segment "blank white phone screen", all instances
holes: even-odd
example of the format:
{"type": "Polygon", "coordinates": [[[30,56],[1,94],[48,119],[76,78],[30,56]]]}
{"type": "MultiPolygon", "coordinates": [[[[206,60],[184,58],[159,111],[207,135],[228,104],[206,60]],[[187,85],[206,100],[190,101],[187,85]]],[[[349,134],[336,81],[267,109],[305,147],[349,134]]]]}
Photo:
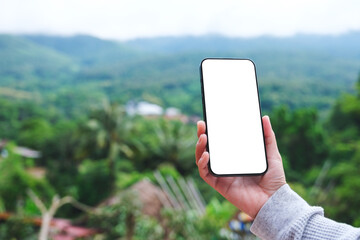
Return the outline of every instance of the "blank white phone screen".
{"type": "Polygon", "coordinates": [[[204,113],[207,127],[208,141],[208,145],[210,157],[210,168],[213,173],[217,175],[237,175],[260,174],[264,173],[267,169],[267,164],[262,125],[257,83],[256,79],[255,66],[252,61],[245,59],[204,59],[201,65],[203,102],[205,109],[204,113]]]}

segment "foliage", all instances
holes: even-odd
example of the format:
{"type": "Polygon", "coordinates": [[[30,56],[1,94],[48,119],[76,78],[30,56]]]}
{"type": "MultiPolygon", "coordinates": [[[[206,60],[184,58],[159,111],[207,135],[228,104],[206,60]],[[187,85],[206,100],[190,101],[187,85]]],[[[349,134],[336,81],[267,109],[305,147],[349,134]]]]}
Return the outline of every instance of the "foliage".
{"type": "Polygon", "coordinates": [[[24,240],[34,240],[38,239],[36,235],[37,229],[33,224],[28,221],[29,220],[22,216],[14,216],[7,219],[6,223],[0,224],[0,239],[24,240]]]}
{"type": "MultiPolygon", "coordinates": [[[[170,239],[174,240],[189,239],[225,239],[220,236],[220,228],[224,226],[217,223],[213,217],[210,221],[206,216],[198,216],[193,212],[188,212],[180,210],[169,209],[165,209],[162,213],[162,219],[159,223],[159,220],[148,216],[139,214],[134,217],[134,226],[131,239],[170,239]]],[[[125,207],[123,202],[121,205],[112,206],[111,215],[109,210],[102,209],[110,214],[100,215],[94,215],[90,217],[89,222],[91,226],[99,228],[103,230],[102,237],[105,239],[124,238],[132,227],[127,226],[129,223],[129,216],[127,215],[129,206],[125,207]]]]}
{"type": "MultiPolygon", "coordinates": [[[[2,138],[7,139],[17,140],[20,133],[20,128],[23,121],[26,121],[34,117],[41,118],[45,118],[45,115],[42,109],[38,105],[33,102],[21,101],[13,101],[2,98],[0,98],[0,107],[2,110],[0,113],[0,129],[2,138]]],[[[47,115],[48,119],[51,115],[47,115]]]]}
{"type": "Polygon", "coordinates": [[[91,151],[92,149],[88,146],[95,146],[95,149],[103,149],[103,155],[99,155],[106,157],[108,164],[108,168],[110,175],[113,180],[115,179],[116,161],[121,153],[131,157],[133,154],[132,150],[127,146],[126,141],[128,133],[130,132],[131,124],[127,119],[123,107],[116,104],[111,104],[104,100],[102,108],[93,110],[90,114],[90,118],[86,124],[85,128],[83,128],[82,137],[86,139],[84,148],[91,151]]]}
{"type": "Polygon", "coordinates": [[[9,146],[10,152],[8,157],[0,161],[0,197],[3,201],[4,206],[7,211],[15,211],[18,205],[19,201],[26,199],[26,190],[30,188],[34,191],[39,193],[44,198],[49,198],[53,193],[52,187],[48,184],[46,180],[39,180],[27,173],[22,163],[22,159],[15,155],[11,150],[11,146],[9,146]]]}
{"type": "Polygon", "coordinates": [[[224,201],[220,202],[217,198],[213,198],[208,204],[206,208],[206,214],[205,218],[215,222],[213,223],[217,225],[217,228],[222,228],[220,227],[226,226],[228,220],[231,219],[238,209],[228,201],[224,201]]]}
{"type": "Polygon", "coordinates": [[[79,167],[77,184],[76,184],[78,196],[78,201],[85,204],[93,206],[98,203],[106,197],[108,197],[111,192],[113,188],[113,184],[106,161],[95,161],[85,160],[79,167]]]}
{"type": "Polygon", "coordinates": [[[220,235],[220,230],[226,228],[230,219],[234,216],[238,209],[236,207],[226,200],[221,202],[217,198],[213,198],[208,204],[206,208],[206,212],[195,225],[198,231],[202,234],[204,239],[221,239],[225,238],[220,235]]]}
{"type": "MultiPolygon", "coordinates": [[[[119,167],[119,171],[117,173],[116,183],[117,189],[122,190],[123,190],[129,187],[135,183],[144,179],[145,178],[151,180],[152,182],[156,182],[156,180],[154,176],[154,172],[149,169],[145,172],[143,172],[135,171],[132,167],[131,171],[126,171],[126,169],[120,168],[119,167]]],[[[162,176],[170,176],[176,180],[178,180],[181,176],[180,174],[172,164],[168,163],[163,163],[157,168],[157,172],[158,170],[162,176]]],[[[123,164],[127,160],[122,160],[123,164]]]]}
{"type": "Polygon", "coordinates": [[[146,239],[152,240],[163,239],[164,235],[164,230],[156,219],[147,216],[143,216],[138,218],[136,222],[135,231],[136,235],[134,237],[135,240],[139,240],[146,239]]]}
{"type": "Polygon", "coordinates": [[[329,155],[329,144],[327,141],[327,137],[323,128],[318,119],[317,111],[314,109],[299,109],[291,111],[285,107],[275,109],[272,115],[272,122],[273,128],[276,134],[277,142],[281,153],[284,157],[286,162],[285,166],[288,173],[287,176],[288,180],[303,182],[303,174],[313,167],[322,165],[329,155]]]}
{"type": "MultiPolygon", "coordinates": [[[[358,192],[360,188],[360,172],[358,167],[360,163],[360,142],[359,138],[360,128],[360,92],[358,87],[358,92],[352,95],[346,94],[339,98],[330,116],[328,125],[331,132],[331,142],[332,146],[331,153],[333,164],[325,185],[328,190],[328,198],[324,200],[324,204],[329,213],[329,216],[344,222],[360,226],[360,212],[358,206],[360,200],[358,192]]],[[[360,74],[357,85],[357,87],[360,83],[360,74]]]]}
{"type": "Polygon", "coordinates": [[[46,119],[40,118],[32,118],[22,121],[22,122],[19,130],[20,132],[18,139],[19,144],[35,149],[43,149],[45,148],[45,144],[47,144],[47,141],[53,137],[53,129],[51,125],[46,119]]]}
{"type": "MultiPolygon", "coordinates": [[[[171,175],[174,179],[191,174],[208,204],[205,215],[200,217],[193,213],[169,209],[163,210],[160,220],[141,214],[141,205],[132,193],[125,193],[117,205],[99,207],[100,213],[84,217],[90,226],[103,230],[102,236],[106,239],[126,238],[132,235],[134,239],[160,239],[166,236],[170,239],[221,239],[220,229],[225,227],[235,208],[200,179],[194,160],[194,148],[196,140],[196,130],[194,125],[159,117],[127,116],[124,105],[128,100],[137,101],[144,100],[166,107],[177,107],[192,120],[202,115],[198,66],[202,58],[210,56],[232,56],[253,59],[257,64],[262,110],[270,115],[284,163],[287,179],[295,190],[310,203],[324,206],[327,215],[336,220],[360,226],[360,213],[358,209],[360,181],[358,167],[360,163],[360,75],[356,85],[352,89],[359,67],[359,33],[341,36],[331,37],[332,41],[312,36],[297,36],[287,39],[258,38],[249,40],[224,38],[217,36],[190,38],[175,38],[145,39],[120,43],[84,36],[65,37],[0,35],[0,138],[11,140],[4,148],[9,151],[9,156],[0,158],[0,211],[12,211],[17,215],[0,225],[0,238],[31,239],[37,229],[23,222],[23,215],[32,216],[40,214],[33,203],[25,194],[27,188],[31,188],[46,202],[54,193],[71,196],[83,203],[96,206],[106,197],[124,190],[144,177],[153,180],[153,170],[159,170],[162,175],[171,175]],[[17,145],[29,147],[42,152],[42,157],[34,160],[22,158],[10,150],[17,145]],[[31,166],[46,168],[46,176],[42,179],[35,178],[26,171],[31,166]]],[[[77,219],[82,216],[70,206],[64,206],[56,216],[77,219]]]]}
{"type": "Polygon", "coordinates": [[[152,173],[153,172],[143,172],[133,171],[129,172],[123,171],[119,171],[117,174],[116,182],[116,186],[118,190],[123,190],[129,187],[139,181],[145,178],[153,178],[152,173]]]}
{"type": "Polygon", "coordinates": [[[116,239],[127,236],[127,234],[133,237],[135,229],[135,219],[139,217],[141,209],[141,203],[138,199],[135,193],[131,191],[126,191],[120,198],[119,203],[108,206],[105,206],[99,209],[100,213],[90,214],[88,222],[89,226],[100,229],[104,232],[104,239],[116,239]]]}
{"type": "Polygon", "coordinates": [[[330,173],[331,181],[336,185],[335,189],[331,192],[329,192],[328,201],[324,203],[326,204],[328,208],[331,206],[332,210],[329,211],[332,217],[340,221],[349,223],[354,224],[360,220],[360,212],[358,209],[358,205],[360,198],[358,192],[360,188],[360,176],[359,178],[360,171],[354,166],[358,166],[360,163],[359,159],[352,159],[350,163],[344,162],[340,163],[335,166],[330,173]]]}
{"type": "Polygon", "coordinates": [[[163,213],[166,223],[167,228],[168,227],[169,231],[168,235],[170,240],[171,239],[177,240],[190,239],[201,239],[200,234],[195,228],[194,224],[196,219],[197,221],[199,217],[193,212],[188,212],[180,210],[166,209],[165,209],[163,213]]]}
{"type": "Polygon", "coordinates": [[[134,157],[129,159],[132,159],[136,168],[140,170],[149,169],[156,169],[160,164],[165,162],[170,163],[179,171],[182,173],[190,172],[195,166],[193,159],[194,153],[194,148],[196,140],[195,135],[195,130],[194,126],[191,126],[178,121],[162,119],[149,120],[142,118],[138,118],[134,120],[134,128],[131,133],[131,137],[129,140],[129,144],[134,150],[134,157]]]}
{"type": "Polygon", "coordinates": [[[228,219],[236,212],[236,208],[227,201],[221,203],[217,200],[213,199],[207,209],[205,215],[201,216],[197,215],[195,211],[187,211],[168,208],[163,209],[161,213],[160,219],[141,214],[142,205],[134,192],[127,190],[120,193],[117,203],[99,208],[96,213],[88,215],[87,224],[91,227],[103,230],[101,236],[105,239],[113,239],[118,238],[135,239],[172,239],[176,240],[185,239],[224,239],[220,234],[220,229],[226,227],[228,219]]]}
{"type": "Polygon", "coordinates": [[[0,95],[12,99],[34,100],[47,109],[57,108],[68,117],[79,117],[89,105],[97,104],[101,98],[107,96],[113,101],[124,103],[130,100],[154,100],[164,107],[177,107],[189,115],[201,115],[201,100],[198,67],[201,60],[207,56],[252,58],[257,64],[260,92],[263,108],[268,111],[281,104],[286,104],[292,109],[302,107],[316,106],[322,114],[328,111],[337,96],[344,91],[350,91],[356,77],[360,60],[357,53],[359,32],[335,37],[324,37],[322,42],[318,36],[298,36],[283,39],[271,38],[242,39],[238,38],[233,39],[217,36],[173,38],[147,39],[119,43],[86,36],[60,37],[56,36],[18,36],[0,35],[0,77],[0,95]]]}

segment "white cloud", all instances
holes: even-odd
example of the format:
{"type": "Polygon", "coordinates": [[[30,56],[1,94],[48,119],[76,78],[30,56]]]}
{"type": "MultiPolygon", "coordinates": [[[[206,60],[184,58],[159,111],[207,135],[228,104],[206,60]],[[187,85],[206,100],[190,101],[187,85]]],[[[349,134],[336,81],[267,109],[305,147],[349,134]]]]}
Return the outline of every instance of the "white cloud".
{"type": "Polygon", "coordinates": [[[128,39],[132,38],[174,35],[199,35],[209,33],[217,33],[232,36],[256,36],[265,34],[283,36],[301,33],[335,34],[352,30],[360,30],[360,2],[356,0],[345,0],[341,1],[329,0],[275,0],[269,1],[261,0],[176,0],[44,0],[0,0],[0,32],[15,33],[40,33],[69,35],[82,33],[89,34],[105,38],[120,39],[128,39]]]}

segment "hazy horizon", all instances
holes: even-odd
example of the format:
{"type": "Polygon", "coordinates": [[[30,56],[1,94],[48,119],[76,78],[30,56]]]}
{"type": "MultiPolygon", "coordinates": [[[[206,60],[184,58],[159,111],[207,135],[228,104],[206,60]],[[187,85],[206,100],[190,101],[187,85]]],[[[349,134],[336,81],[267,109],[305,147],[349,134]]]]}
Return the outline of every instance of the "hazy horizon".
{"type": "Polygon", "coordinates": [[[360,23],[358,15],[360,8],[360,2],[354,0],[336,1],[328,1],[324,0],[314,1],[307,0],[303,1],[298,0],[294,1],[277,0],[271,1],[256,0],[252,1],[230,0],[225,0],[221,2],[200,0],[195,2],[189,0],[177,1],[156,0],[149,2],[144,0],[136,1],[125,0],[121,1],[114,0],[100,1],[71,0],[57,1],[40,0],[24,1],[18,0],[10,1],[0,0],[1,7],[0,12],[0,32],[10,34],[40,34],[61,36],[84,35],[89,35],[101,38],[123,41],[142,38],[189,36],[201,36],[209,34],[215,34],[230,37],[252,37],[265,36],[284,37],[302,34],[337,35],[351,31],[360,31],[360,23]]]}
{"type": "Polygon", "coordinates": [[[49,37],[70,38],[80,36],[90,37],[99,39],[107,41],[124,42],[140,40],[153,39],[166,39],[166,38],[170,39],[175,38],[173,39],[180,38],[194,38],[215,37],[233,39],[249,40],[254,39],[259,39],[264,38],[284,40],[299,37],[338,37],[351,34],[355,34],[360,33],[360,29],[358,30],[350,30],[345,32],[337,33],[295,33],[291,35],[285,36],[281,36],[266,34],[255,36],[229,36],[219,33],[208,33],[200,35],[193,35],[187,34],[174,36],[172,35],[155,36],[147,37],[139,37],[128,39],[120,39],[103,37],[85,33],[62,34],[54,33],[18,33],[4,32],[0,31],[0,35],[23,36],[42,36],[49,37]]]}

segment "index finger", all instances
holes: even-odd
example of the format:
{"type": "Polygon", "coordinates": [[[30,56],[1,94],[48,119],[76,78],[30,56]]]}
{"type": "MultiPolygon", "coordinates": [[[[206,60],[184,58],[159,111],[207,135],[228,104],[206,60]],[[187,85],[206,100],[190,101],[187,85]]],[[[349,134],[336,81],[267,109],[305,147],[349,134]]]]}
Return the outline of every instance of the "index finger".
{"type": "Polygon", "coordinates": [[[205,122],[201,120],[197,122],[197,135],[199,139],[200,135],[205,133],[206,127],[205,122]]]}

